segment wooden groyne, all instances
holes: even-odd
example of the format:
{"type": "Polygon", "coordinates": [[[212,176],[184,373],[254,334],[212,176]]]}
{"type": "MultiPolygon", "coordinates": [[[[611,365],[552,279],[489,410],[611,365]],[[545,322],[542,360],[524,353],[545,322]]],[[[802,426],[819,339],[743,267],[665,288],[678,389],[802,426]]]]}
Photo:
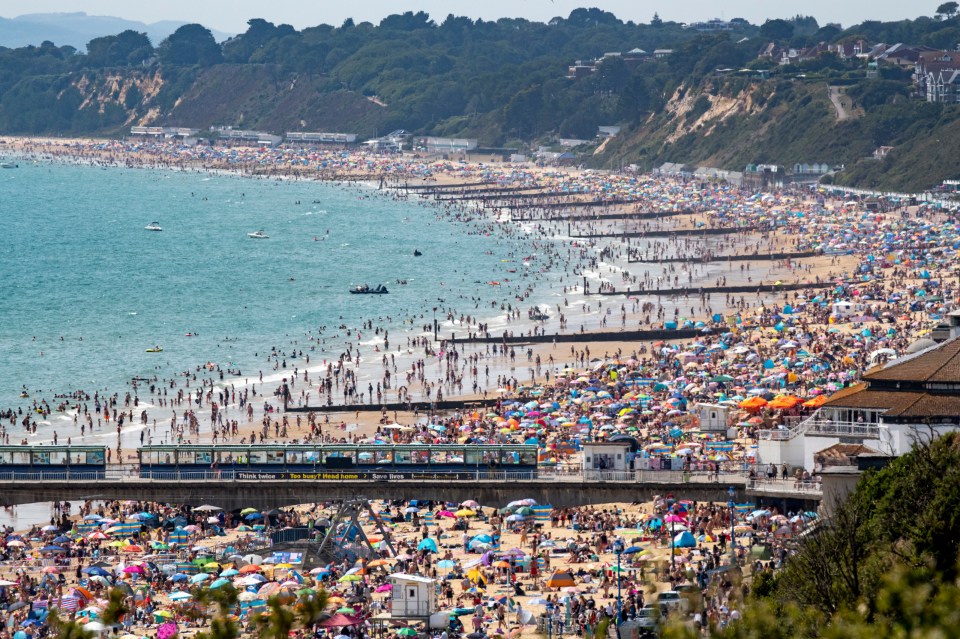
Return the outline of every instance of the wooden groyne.
{"type": "Polygon", "coordinates": [[[288,406],[285,412],[306,413],[335,413],[358,412],[405,411],[411,412],[416,410],[423,412],[454,410],[467,410],[476,408],[496,406],[501,400],[494,398],[486,399],[448,400],[428,402],[388,402],[373,404],[340,404],[322,405],[288,406]]]}
{"type": "Polygon", "coordinates": [[[511,222],[528,222],[532,221],[555,222],[571,222],[576,223],[581,222],[617,220],[640,220],[661,219],[696,213],[691,210],[678,210],[676,211],[647,211],[601,214],[565,215],[554,215],[547,217],[521,216],[511,216],[511,222]]]}
{"type": "Polygon", "coordinates": [[[822,251],[802,251],[800,252],[765,253],[720,255],[711,255],[696,257],[679,257],[648,259],[638,259],[628,258],[628,263],[661,263],[680,262],[703,263],[734,261],[774,261],[822,256],[822,251]]]}
{"type": "Polygon", "coordinates": [[[717,294],[737,293],[741,294],[748,293],[774,293],[790,291],[827,288],[830,284],[822,282],[802,282],[798,283],[768,284],[755,284],[702,287],[688,287],[664,289],[651,289],[647,290],[639,289],[609,290],[599,291],[597,294],[611,296],[622,295],[684,297],[717,294]]]}
{"type": "Polygon", "coordinates": [[[725,235],[741,233],[746,234],[772,230],[767,227],[751,226],[749,227],[708,227],[693,229],[651,230],[647,231],[631,231],[570,235],[574,239],[630,238],[671,237],[680,237],[725,235]]]}
{"type": "Polygon", "coordinates": [[[444,342],[455,344],[509,344],[516,345],[562,343],[602,342],[645,341],[663,341],[687,339],[696,337],[703,334],[703,329],[686,328],[688,329],[661,329],[614,331],[529,335],[522,335],[478,336],[463,338],[452,337],[444,342]]]}

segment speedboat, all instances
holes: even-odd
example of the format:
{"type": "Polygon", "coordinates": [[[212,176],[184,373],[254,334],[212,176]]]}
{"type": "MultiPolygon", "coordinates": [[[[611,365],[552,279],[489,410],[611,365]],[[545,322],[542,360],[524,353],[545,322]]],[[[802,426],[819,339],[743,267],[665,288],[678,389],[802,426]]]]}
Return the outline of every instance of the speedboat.
{"type": "Polygon", "coordinates": [[[152,222],[143,228],[146,230],[151,231],[161,231],[163,230],[159,223],[160,222],[152,222]]]}
{"type": "Polygon", "coordinates": [[[256,239],[267,239],[270,237],[264,233],[263,229],[253,232],[247,234],[249,238],[256,239]]]}
{"type": "Polygon", "coordinates": [[[7,169],[13,169],[18,168],[18,165],[13,163],[7,162],[2,162],[4,163],[0,163],[0,168],[7,169]]]}
{"type": "Polygon", "coordinates": [[[352,294],[372,294],[377,295],[384,294],[388,294],[389,292],[386,287],[382,285],[372,288],[368,285],[364,284],[365,285],[358,285],[348,290],[352,294]]]}

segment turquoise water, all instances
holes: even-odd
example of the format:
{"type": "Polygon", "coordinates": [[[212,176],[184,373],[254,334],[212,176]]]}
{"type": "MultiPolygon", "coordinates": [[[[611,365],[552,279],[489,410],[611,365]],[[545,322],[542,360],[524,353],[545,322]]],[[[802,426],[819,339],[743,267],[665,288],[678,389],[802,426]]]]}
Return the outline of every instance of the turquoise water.
{"type": "Polygon", "coordinates": [[[410,202],[395,201],[364,186],[344,187],[313,182],[286,182],[173,171],[22,163],[20,169],[0,171],[0,215],[5,233],[0,258],[0,351],[4,357],[0,382],[0,409],[30,402],[17,397],[25,384],[33,399],[76,390],[124,392],[133,376],[167,377],[209,362],[242,370],[245,377],[267,372],[265,356],[272,346],[287,351],[295,341],[307,352],[306,334],[324,327],[329,351],[339,353],[345,340],[337,326],[357,327],[362,320],[385,318],[376,324],[400,330],[406,317],[416,329],[431,322],[431,308],[448,306],[474,313],[473,296],[509,298],[509,289],[494,291],[485,282],[506,277],[503,259],[529,250],[526,240],[470,232],[476,225],[437,219],[436,210],[410,202]],[[357,283],[387,284],[389,296],[348,295],[347,288],[357,283]],[[271,239],[253,240],[246,234],[262,228],[271,239]],[[143,226],[157,220],[164,231],[148,232],[143,226]],[[163,353],[145,352],[159,343],[163,353]]]}

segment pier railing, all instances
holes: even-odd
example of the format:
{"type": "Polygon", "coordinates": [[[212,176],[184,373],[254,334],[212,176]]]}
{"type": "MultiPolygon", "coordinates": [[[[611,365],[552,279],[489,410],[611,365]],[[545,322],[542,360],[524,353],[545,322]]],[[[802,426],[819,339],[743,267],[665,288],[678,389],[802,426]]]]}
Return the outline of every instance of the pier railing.
{"type": "Polygon", "coordinates": [[[400,473],[360,470],[318,471],[314,473],[269,473],[224,471],[215,469],[197,470],[141,470],[134,466],[108,466],[104,472],[98,474],[91,470],[34,472],[28,471],[0,472],[0,484],[7,482],[32,482],[75,481],[87,484],[148,483],[155,481],[190,482],[240,482],[251,481],[262,482],[300,480],[325,481],[342,481],[346,480],[374,482],[401,479],[415,481],[420,477],[455,482],[495,481],[500,482],[556,482],[561,483],[624,482],[673,484],[682,483],[731,483],[743,485],[746,480],[746,472],[740,469],[713,470],[595,470],[578,468],[568,469],[541,468],[535,474],[529,471],[496,471],[482,470],[451,473],[415,472],[400,473]]]}
{"type": "Polygon", "coordinates": [[[822,495],[822,485],[817,481],[811,480],[754,478],[747,481],[746,487],[748,492],[760,494],[794,494],[799,496],[808,495],[814,495],[818,496],[822,495]]]}

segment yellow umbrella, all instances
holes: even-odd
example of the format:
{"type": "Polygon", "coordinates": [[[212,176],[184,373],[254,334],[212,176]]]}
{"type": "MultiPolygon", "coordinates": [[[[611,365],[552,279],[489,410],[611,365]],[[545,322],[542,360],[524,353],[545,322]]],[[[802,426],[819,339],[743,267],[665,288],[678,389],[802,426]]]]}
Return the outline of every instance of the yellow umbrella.
{"type": "Polygon", "coordinates": [[[465,508],[457,511],[454,514],[458,517],[464,517],[475,516],[476,512],[470,509],[465,508]]]}

